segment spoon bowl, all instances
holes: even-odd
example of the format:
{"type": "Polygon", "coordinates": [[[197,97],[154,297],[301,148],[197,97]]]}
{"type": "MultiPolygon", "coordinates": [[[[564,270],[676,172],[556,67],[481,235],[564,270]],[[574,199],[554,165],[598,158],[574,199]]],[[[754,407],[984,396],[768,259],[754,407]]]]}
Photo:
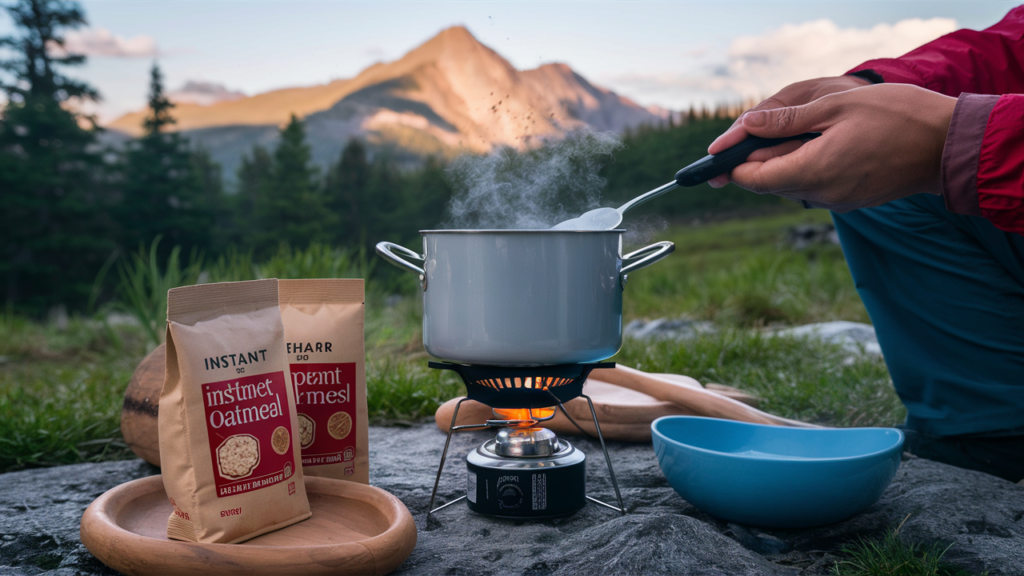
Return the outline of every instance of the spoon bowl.
{"type": "Polygon", "coordinates": [[[608,230],[615,229],[621,222],[623,218],[622,214],[617,209],[606,207],[592,210],[585,213],[578,217],[564,221],[551,228],[554,230],[608,230]]]}

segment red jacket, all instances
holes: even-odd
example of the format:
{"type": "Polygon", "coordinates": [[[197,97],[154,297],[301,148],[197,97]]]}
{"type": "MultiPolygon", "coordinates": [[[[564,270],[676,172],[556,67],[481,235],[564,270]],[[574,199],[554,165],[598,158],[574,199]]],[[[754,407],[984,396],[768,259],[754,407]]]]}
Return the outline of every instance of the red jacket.
{"type": "Polygon", "coordinates": [[[870,60],[849,72],[874,71],[887,83],[913,84],[950,96],[959,97],[949,129],[941,165],[943,192],[947,208],[952,212],[985,217],[1002,230],[1024,235],[1024,5],[1010,11],[1002,21],[983,31],[959,30],[918,48],[898,58],[870,60]]]}

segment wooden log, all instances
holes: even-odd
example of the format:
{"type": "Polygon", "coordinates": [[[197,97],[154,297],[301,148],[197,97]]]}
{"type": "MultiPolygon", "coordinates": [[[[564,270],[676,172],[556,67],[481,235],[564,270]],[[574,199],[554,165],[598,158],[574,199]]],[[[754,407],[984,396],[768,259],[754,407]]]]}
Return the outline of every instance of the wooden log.
{"type": "Polygon", "coordinates": [[[127,387],[121,413],[121,429],[125,442],[136,455],[153,465],[160,466],[160,461],[157,417],[160,397],[164,381],[165,371],[166,347],[164,343],[147,355],[135,370],[127,387]]]}

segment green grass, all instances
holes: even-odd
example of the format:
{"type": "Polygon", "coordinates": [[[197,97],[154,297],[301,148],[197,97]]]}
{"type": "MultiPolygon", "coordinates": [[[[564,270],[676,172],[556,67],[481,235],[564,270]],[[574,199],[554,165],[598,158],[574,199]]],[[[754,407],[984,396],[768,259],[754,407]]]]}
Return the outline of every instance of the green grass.
{"type": "Polygon", "coordinates": [[[114,329],[78,318],[72,319],[65,330],[17,318],[5,317],[0,322],[0,417],[0,472],[29,467],[123,458],[131,455],[122,442],[119,427],[119,414],[125,388],[136,365],[146,352],[145,337],[139,328],[114,329]]]}
{"type": "Polygon", "coordinates": [[[180,247],[174,246],[166,263],[159,262],[157,254],[161,238],[158,236],[151,244],[148,250],[142,247],[125,262],[119,262],[118,271],[120,280],[118,290],[119,299],[110,307],[133,314],[150,341],[155,345],[163,341],[166,315],[168,290],[185,285],[195,284],[198,280],[202,267],[202,258],[194,253],[185,266],[181,264],[180,247]]]}
{"type": "MultiPolygon", "coordinates": [[[[836,347],[810,341],[770,337],[761,327],[840,319],[867,321],[838,246],[798,252],[779,246],[787,227],[799,222],[827,220],[827,213],[809,211],[693,227],[674,227],[656,236],[677,242],[677,251],[664,261],[631,275],[624,297],[626,320],[671,316],[713,320],[721,331],[685,343],[628,341],[613,360],[645,370],[673,372],[748,390],[764,399],[764,409],[783,416],[832,425],[890,425],[900,421],[904,414],[882,361],[867,359],[845,362],[848,355],[836,347]]],[[[93,320],[73,318],[65,329],[12,316],[0,316],[0,471],[130,456],[121,443],[118,420],[124,391],[134,367],[156,343],[153,317],[162,317],[166,299],[153,297],[153,283],[166,283],[173,273],[152,270],[147,253],[141,253],[124,272],[136,280],[122,288],[122,299],[136,285],[139,295],[136,314],[148,327],[111,327],[93,320]],[[153,279],[141,281],[131,274],[152,275],[153,279]]],[[[454,375],[427,369],[420,328],[421,304],[418,295],[388,296],[378,284],[370,281],[367,288],[366,333],[368,397],[371,421],[382,423],[419,420],[431,416],[439,404],[464,391],[454,375]]],[[[199,281],[227,281],[261,277],[348,276],[365,274],[370,265],[364,256],[322,247],[297,252],[284,249],[267,262],[254,263],[251,256],[235,251],[215,260],[206,259],[199,281]]]]}
{"type": "Polygon", "coordinates": [[[943,561],[943,557],[950,547],[937,544],[926,545],[908,541],[900,536],[899,531],[901,526],[886,532],[880,539],[862,539],[842,547],[840,554],[843,558],[835,563],[833,570],[834,576],[969,576],[970,573],[943,561]]]}
{"type": "MultiPolygon", "coordinates": [[[[161,238],[157,237],[148,248],[142,247],[124,261],[118,262],[117,300],[107,305],[104,310],[117,310],[128,313],[136,319],[153,347],[164,341],[168,289],[199,283],[245,281],[266,278],[292,279],[313,278],[368,278],[377,262],[368,259],[364,251],[357,252],[315,243],[300,251],[282,244],[275,254],[262,264],[255,264],[251,252],[241,252],[234,245],[214,261],[205,264],[202,254],[193,252],[186,263],[182,263],[179,247],[174,247],[167,261],[161,265],[157,257],[157,251],[161,238]]],[[[101,271],[96,284],[99,284],[106,271],[101,271]]]]}
{"type": "Polygon", "coordinates": [[[828,212],[813,210],[685,228],[672,228],[653,237],[676,242],[676,252],[654,266],[631,274],[624,295],[624,312],[627,318],[687,315],[739,327],[768,324],[800,324],[819,321],[844,320],[868,322],[867,314],[857,294],[840,248],[836,246],[823,246],[801,251],[780,248],[786,228],[797,224],[829,222],[828,212]]]}
{"type": "Polygon", "coordinates": [[[885,365],[881,360],[863,358],[847,361],[848,354],[839,347],[810,339],[773,337],[753,330],[726,329],[716,334],[705,335],[681,344],[669,341],[645,342],[628,340],[614,361],[649,372],[686,374],[705,384],[711,382],[738,387],[762,398],[761,409],[784,417],[833,426],[891,426],[905,419],[905,410],[894,391],[885,365]]]}

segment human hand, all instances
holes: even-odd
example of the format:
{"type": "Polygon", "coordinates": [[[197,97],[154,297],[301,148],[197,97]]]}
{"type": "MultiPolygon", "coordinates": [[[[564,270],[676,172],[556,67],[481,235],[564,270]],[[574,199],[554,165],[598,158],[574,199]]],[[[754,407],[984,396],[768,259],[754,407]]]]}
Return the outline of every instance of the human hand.
{"type": "MultiPolygon", "coordinates": [[[[825,77],[803,81],[788,85],[777,93],[740,115],[729,129],[721,135],[709,146],[708,154],[717,154],[743,141],[749,135],[743,124],[743,117],[750,112],[803,105],[813,101],[823,96],[872,84],[868,80],[854,76],[839,76],[837,77],[825,77]]],[[[765,160],[784,151],[789,152],[800,144],[794,142],[783,149],[760,153],[756,158],[765,160]]],[[[721,188],[731,181],[727,173],[708,180],[712,187],[721,188]]]]}
{"type": "Polygon", "coordinates": [[[877,205],[917,193],[941,193],[940,169],[943,147],[957,99],[911,85],[880,84],[827,95],[804,105],[751,112],[743,117],[743,127],[749,134],[769,138],[797,135],[806,132],[823,132],[821,137],[796,146],[780,154],[785,145],[757,151],[731,173],[732,182],[757,193],[770,193],[840,212],[877,205]]]}

